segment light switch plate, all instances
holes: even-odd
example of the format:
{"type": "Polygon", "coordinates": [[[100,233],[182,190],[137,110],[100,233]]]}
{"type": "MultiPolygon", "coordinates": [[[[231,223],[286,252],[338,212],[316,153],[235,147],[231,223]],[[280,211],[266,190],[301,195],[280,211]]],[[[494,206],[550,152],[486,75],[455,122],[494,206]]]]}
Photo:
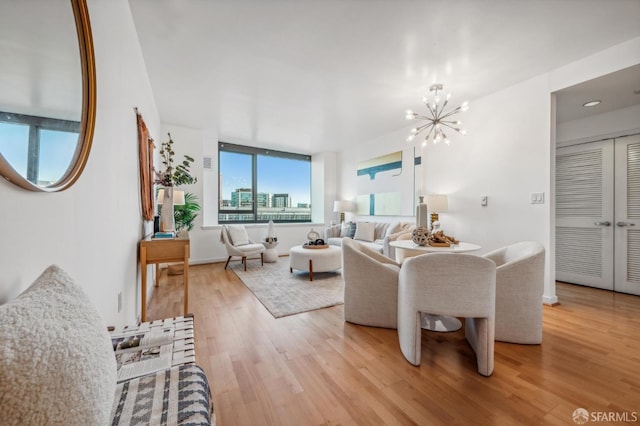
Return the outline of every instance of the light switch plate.
{"type": "Polygon", "coordinates": [[[537,193],[531,193],[530,196],[530,203],[533,204],[544,204],[544,192],[539,192],[537,193]]]}

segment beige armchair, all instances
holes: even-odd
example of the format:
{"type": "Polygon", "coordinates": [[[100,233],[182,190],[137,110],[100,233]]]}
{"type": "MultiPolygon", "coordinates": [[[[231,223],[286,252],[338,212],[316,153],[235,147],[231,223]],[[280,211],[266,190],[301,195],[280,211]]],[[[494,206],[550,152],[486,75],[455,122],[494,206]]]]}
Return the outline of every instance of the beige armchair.
{"type": "Polygon", "coordinates": [[[402,265],[399,277],[398,300],[398,333],[401,350],[404,356],[411,364],[420,365],[421,357],[421,313],[452,316],[465,318],[465,336],[476,355],[478,372],[485,376],[491,375],[494,368],[495,294],[496,267],[493,262],[483,257],[467,254],[437,253],[418,256],[406,259],[402,265]]]}
{"type": "Polygon", "coordinates": [[[527,344],[540,344],[542,340],[542,318],[543,312],[542,299],[544,288],[545,249],[540,243],[533,241],[527,241],[518,243],[487,253],[485,257],[495,262],[497,267],[496,278],[496,317],[495,336],[496,340],[512,343],[527,344]]]}
{"type": "Polygon", "coordinates": [[[344,238],[342,245],[342,272],[345,283],[344,292],[344,313],[346,321],[363,325],[395,329],[397,325],[397,308],[399,264],[374,250],[352,239],[344,238]]]}
{"type": "Polygon", "coordinates": [[[230,228],[226,225],[222,227],[221,234],[221,241],[224,243],[228,256],[224,269],[226,269],[232,257],[240,257],[246,272],[246,264],[248,256],[260,255],[261,263],[264,266],[264,253],[265,249],[264,244],[256,243],[249,239],[245,229],[240,225],[231,225],[235,228],[230,228]],[[235,234],[235,244],[231,234],[235,234]]]}

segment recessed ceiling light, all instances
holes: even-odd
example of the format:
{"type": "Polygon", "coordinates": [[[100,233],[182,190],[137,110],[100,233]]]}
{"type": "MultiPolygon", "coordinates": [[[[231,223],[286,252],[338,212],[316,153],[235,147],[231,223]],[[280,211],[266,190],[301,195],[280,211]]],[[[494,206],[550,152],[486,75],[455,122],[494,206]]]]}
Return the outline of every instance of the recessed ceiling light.
{"type": "Polygon", "coordinates": [[[593,101],[589,101],[583,104],[584,107],[591,107],[599,105],[602,102],[599,100],[591,100],[593,101]]]}

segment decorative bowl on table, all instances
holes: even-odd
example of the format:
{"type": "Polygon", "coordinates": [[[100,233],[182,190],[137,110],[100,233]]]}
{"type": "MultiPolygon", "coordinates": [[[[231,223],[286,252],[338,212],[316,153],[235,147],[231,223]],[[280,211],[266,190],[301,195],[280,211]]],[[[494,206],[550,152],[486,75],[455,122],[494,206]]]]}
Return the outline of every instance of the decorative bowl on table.
{"type": "Polygon", "coordinates": [[[413,243],[419,246],[426,246],[429,240],[429,234],[430,236],[428,229],[424,227],[419,227],[415,229],[414,229],[411,234],[411,239],[413,243]]]}

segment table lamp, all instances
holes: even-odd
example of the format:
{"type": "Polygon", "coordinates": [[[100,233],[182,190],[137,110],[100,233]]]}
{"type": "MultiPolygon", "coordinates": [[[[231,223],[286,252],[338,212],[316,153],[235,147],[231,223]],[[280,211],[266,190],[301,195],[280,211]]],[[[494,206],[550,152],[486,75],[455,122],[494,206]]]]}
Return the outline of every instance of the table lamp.
{"type": "Polygon", "coordinates": [[[345,212],[350,212],[352,209],[352,203],[349,201],[344,200],[340,201],[334,201],[334,205],[333,212],[336,213],[340,213],[340,223],[343,223],[345,220],[345,212]]]}
{"type": "Polygon", "coordinates": [[[448,211],[448,200],[447,195],[441,194],[431,194],[427,196],[427,207],[431,214],[431,223],[432,231],[438,230],[440,225],[439,220],[439,213],[443,213],[448,211]]]}
{"type": "MultiPolygon", "coordinates": [[[[185,205],[185,200],[184,191],[173,189],[173,202],[168,208],[172,211],[166,212],[162,216],[163,221],[168,223],[160,223],[163,231],[171,232],[175,231],[175,222],[173,206],[176,205],[185,205]]],[[[164,197],[165,189],[159,189],[157,199],[157,204],[161,206],[164,202],[164,197]]]]}

